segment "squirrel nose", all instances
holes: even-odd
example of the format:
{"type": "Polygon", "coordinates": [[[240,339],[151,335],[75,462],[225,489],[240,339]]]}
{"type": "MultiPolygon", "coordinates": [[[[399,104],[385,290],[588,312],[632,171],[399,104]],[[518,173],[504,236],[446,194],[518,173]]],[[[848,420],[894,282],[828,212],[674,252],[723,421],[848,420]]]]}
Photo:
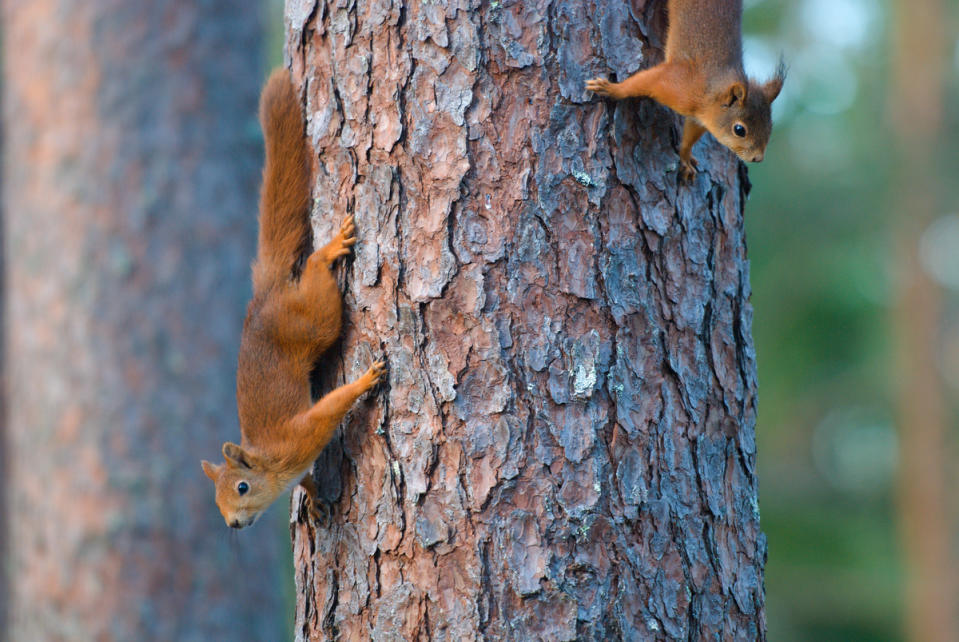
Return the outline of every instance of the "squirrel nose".
{"type": "Polygon", "coordinates": [[[755,155],[754,155],[752,159],[752,162],[757,162],[757,163],[762,161],[764,157],[764,153],[759,153],[755,155]]]}

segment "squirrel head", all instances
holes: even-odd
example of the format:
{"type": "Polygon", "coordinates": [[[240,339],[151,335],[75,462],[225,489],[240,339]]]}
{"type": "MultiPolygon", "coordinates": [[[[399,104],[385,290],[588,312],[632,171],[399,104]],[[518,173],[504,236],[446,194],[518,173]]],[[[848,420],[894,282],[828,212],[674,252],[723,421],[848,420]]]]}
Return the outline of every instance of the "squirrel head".
{"type": "Polygon", "coordinates": [[[762,85],[750,79],[746,82],[734,81],[719,92],[710,103],[700,119],[702,123],[718,141],[731,150],[741,159],[748,162],[762,162],[772,128],[771,105],[782,89],[785,78],[785,66],[781,61],[776,76],[762,85]]]}
{"type": "Polygon", "coordinates": [[[285,489],[279,481],[277,475],[269,471],[265,460],[233,443],[226,442],[222,450],[226,462],[218,465],[205,460],[200,463],[205,473],[214,483],[216,491],[216,503],[227,525],[237,529],[252,525],[266,509],[285,489]]]}

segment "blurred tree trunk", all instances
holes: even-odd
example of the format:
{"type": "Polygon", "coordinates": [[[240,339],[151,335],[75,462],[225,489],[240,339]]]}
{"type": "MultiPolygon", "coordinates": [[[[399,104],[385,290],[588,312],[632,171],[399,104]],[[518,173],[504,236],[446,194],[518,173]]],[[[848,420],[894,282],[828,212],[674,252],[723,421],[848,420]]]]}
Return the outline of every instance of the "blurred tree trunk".
{"type": "MultiPolygon", "coordinates": [[[[890,96],[890,115],[897,138],[898,161],[895,197],[891,201],[897,206],[898,278],[899,292],[894,321],[898,351],[898,385],[901,462],[899,478],[900,522],[907,576],[906,599],[906,638],[918,642],[959,641],[959,621],[956,617],[957,593],[953,547],[952,481],[946,469],[951,448],[946,437],[948,421],[938,364],[941,341],[941,292],[922,267],[919,252],[921,234],[941,212],[940,185],[945,176],[940,169],[942,159],[954,157],[954,150],[942,150],[944,89],[947,58],[946,17],[941,0],[897,1],[891,21],[894,37],[893,79],[890,96]]],[[[946,165],[948,172],[954,173],[955,165],[946,165]]]]}
{"type": "Polygon", "coordinates": [[[259,147],[255,116],[261,69],[261,16],[222,0],[201,3],[105,0],[12,0],[4,4],[4,210],[7,264],[10,467],[6,472],[10,520],[11,636],[12,640],[280,640],[283,629],[278,572],[279,545],[264,531],[232,547],[198,459],[216,455],[223,440],[237,435],[234,390],[235,357],[249,284],[248,267],[254,249],[259,147]]]}
{"type": "Polygon", "coordinates": [[[611,68],[621,77],[660,56],[649,21],[662,22],[662,3],[520,2],[287,1],[289,63],[305,88],[309,132],[317,153],[315,231],[321,244],[348,211],[356,214],[359,242],[344,277],[349,318],[340,367],[326,377],[340,381],[360,373],[374,355],[385,354],[390,364],[390,385],[359,408],[317,465],[321,494],[332,504],[329,524],[311,523],[300,490],[295,491],[292,530],[298,599],[296,639],[391,640],[762,639],[766,636],[762,576],[767,544],[759,529],[754,435],[756,382],[742,213],[748,184],[735,157],[708,138],[695,149],[704,170],[691,188],[676,185],[679,119],[648,100],[610,104],[585,95],[584,81],[611,68]]]}
{"type": "MultiPolygon", "coordinates": [[[[8,631],[8,625],[10,598],[8,562],[9,558],[10,524],[7,492],[0,490],[0,631],[8,631]]],[[[7,397],[8,388],[5,345],[0,340],[0,471],[8,471],[11,463],[8,456],[7,397]]],[[[7,328],[6,301],[6,285],[5,270],[6,262],[3,238],[4,238],[2,205],[0,205],[0,328],[7,328]]],[[[0,150],[4,149],[2,128],[0,128],[0,150]]],[[[0,472],[0,482],[6,481],[5,473],[0,472]]],[[[0,191],[0,204],[4,193],[0,191]]],[[[3,79],[0,79],[0,88],[2,88],[3,79]]],[[[0,179],[0,190],[4,187],[0,179]]],[[[0,635],[0,640],[6,639],[0,635]]]]}

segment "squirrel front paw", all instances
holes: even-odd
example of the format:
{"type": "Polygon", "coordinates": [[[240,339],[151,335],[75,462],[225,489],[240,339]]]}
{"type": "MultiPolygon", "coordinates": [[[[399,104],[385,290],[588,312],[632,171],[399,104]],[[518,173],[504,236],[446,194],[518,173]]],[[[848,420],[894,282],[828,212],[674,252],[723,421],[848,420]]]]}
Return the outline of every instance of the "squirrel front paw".
{"type": "Polygon", "coordinates": [[[386,362],[384,361],[378,361],[373,364],[360,379],[363,386],[364,391],[371,389],[383,379],[387,371],[386,362]]]}
{"type": "Polygon", "coordinates": [[[614,98],[619,98],[619,94],[617,84],[610,81],[604,78],[595,78],[587,81],[585,86],[586,90],[593,92],[597,94],[614,98]]]}
{"type": "Polygon", "coordinates": [[[307,509],[314,523],[328,526],[331,519],[331,511],[329,505],[322,501],[317,497],[311,495],[307,495],[307,509]]]}
{"type": "Polygon", "coordinates": [[[306,508],[314,524],[329,525],[331,514],[330,506],[319,498],[317,487],[310,472],[306,474],[299,484],[303,489],[305,497],[305,502],[306,508]]]}
{"type": "Polygon", "coordinates": [[[678,174],[679,180],[683,183],[690,183],[694,181],[697,171],[698,163],[695,158],[691,157],[688,159],[681,159],[678,174]]]}
{"type": "Polygon", "coordinates": [[[339,231],[330,242],[310,256],[309,262],[317,261],[328,266],[332,264],[338,258],[348,255],[351,251],[352,247],[356,241],[354,219],[352,215],[347,215],[341,224],[339,231]]]}
{"type": "Polygon", "coordinates": [[[327,258],[331,262],[350,253],[352,246],[356,243],[354,218],[353,215],[347,215],[341,224],[339,232],[330,243],[327,258]]]}
{"type": "Polygon", "coordinates": [[[311,522],[315,525],[329,526],[331,518],[331,510],[329,505],[321,500],[315,495],[315,491],[304,487],[304,492],[305,498],[304,503],[311,522]]]}

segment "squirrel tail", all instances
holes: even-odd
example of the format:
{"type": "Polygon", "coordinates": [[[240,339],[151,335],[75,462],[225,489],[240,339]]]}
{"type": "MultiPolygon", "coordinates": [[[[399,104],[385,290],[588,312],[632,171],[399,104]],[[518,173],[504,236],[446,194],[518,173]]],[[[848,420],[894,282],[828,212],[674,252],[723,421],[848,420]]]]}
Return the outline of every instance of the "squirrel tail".
{"type": "Polygon", "coordinates": [[[253,292],[260,292],[288,279],[295,264],[310,238],[309,212],[310,197],[308,149],[303,127],[303,113],[298,95],[285,69],[276,69],[267,81],[261,96],[259,113],[265,141],[265,160],[260,202],[258,251],[253,268],[253,292]]]}

